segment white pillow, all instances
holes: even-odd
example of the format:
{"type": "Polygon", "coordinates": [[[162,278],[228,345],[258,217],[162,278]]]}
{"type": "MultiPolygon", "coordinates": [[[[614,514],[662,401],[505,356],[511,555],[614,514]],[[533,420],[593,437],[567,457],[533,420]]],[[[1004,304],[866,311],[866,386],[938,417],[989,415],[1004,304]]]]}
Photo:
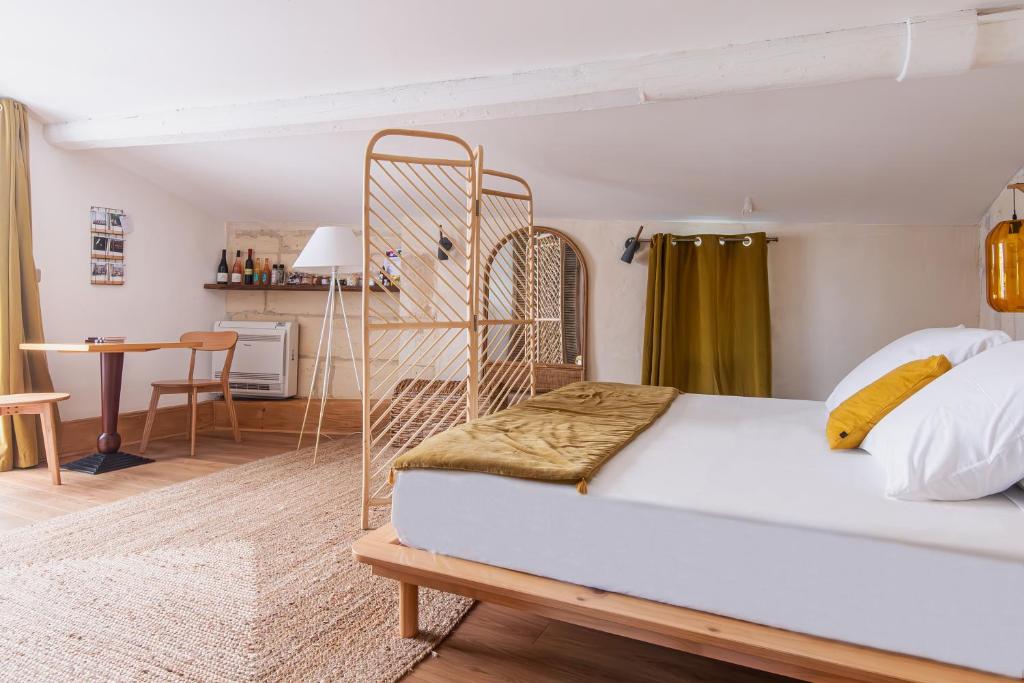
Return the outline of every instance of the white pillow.
{"type": "Polygon", "coordinates": [[[1004,491],[1024,477],[1024,341],[1002,345],[971,358],[934,380],[893,410],[870,431],[861,446],[882,461],[886,475],[886,494],[908,500],[962,500],[978,498],[1004,491]]]}
{"type": "Polygon", "coordinates": [[[828,412],[832,411],[848,398],[870,384],[903,364],[936,355],[945,355],[950,362],[954,366],[988,349],[1011,341],[1010,337],[1002,331],[960,327],[923,329],[909,334],[892,342],[864,360],[840,381],[826,401],[828,412]]]}

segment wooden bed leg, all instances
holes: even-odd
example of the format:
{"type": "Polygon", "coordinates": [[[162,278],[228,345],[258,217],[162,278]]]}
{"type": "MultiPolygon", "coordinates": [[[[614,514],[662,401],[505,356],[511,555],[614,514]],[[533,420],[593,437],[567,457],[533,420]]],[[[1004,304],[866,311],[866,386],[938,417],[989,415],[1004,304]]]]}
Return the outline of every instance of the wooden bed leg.
{"type": "Polygon", "coordinates": [[[418,585],[399,581],[399,632],[401,637],[406,638],[416,637],[418,633],[418,585]]]}

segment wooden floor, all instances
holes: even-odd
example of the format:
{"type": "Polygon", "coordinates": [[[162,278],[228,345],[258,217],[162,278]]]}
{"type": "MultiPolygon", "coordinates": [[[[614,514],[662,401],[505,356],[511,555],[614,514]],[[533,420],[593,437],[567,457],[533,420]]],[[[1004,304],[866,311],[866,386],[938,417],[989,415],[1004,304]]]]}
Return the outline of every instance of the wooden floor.
{"type": "MultiPolygon", "coordinates": [[[[452,681],[511,681],[529,683],[629,681],[638,683],[672,681],[752,683],[756,681],[781,681],[785,679],[489,604],[478,604],[432,657],[427,658],[402,680],[406,683],[448,683],[452,681]]],[[[95,476],[74,472],[62,472],[63,486],[52,487],[46,467],[0,473],[0,530],[12,528],[105,503],[291,450],[297,438],[292,434],[244,433],[242,444],[236,444],[227,430],[201,433],[197,458],[188,457],[188,440],[178,437],[152,441],[148,454],[156,463],[95,476]]]]}
{"type": "Polygon", "coordinates": [[[438,647],[437,656],[426,659],[403,679],[403,683],[449,683],[453,681],[546,683],[623,682],[637,683],[700,682],[760,683],[792,680],[565,623],[491,604],[477,603],[462,624],[438,647]]]}
{"type": "MultiPolygon", "coordinates": [[[[242,443],[235,443],[228,430],[201,432],[198,441],[198,455],[194,458],[188,456],[188,441],[184,436],[152,441],[145,456],[156,460],[152,464],[96,475],[67,471],[61,471],[62,486],[51,486],[46,466],[31,469],[0,472],[0,531],[113,501],[156,488],[187,480],[271,455],[279,454],[295,447],[296,436],[289,434],[265,433],[243,433],[242,443]]],[[[137,452],[133,443],[124,447],[129,452],[137,452]]]]}

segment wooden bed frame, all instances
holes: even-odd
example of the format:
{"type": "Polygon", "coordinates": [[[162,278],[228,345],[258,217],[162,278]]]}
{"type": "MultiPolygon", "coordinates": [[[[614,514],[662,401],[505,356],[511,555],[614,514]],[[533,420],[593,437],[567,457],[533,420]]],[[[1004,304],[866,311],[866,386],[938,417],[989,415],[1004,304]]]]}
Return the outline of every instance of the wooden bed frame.
{"type": "Polygon", "coordinates": [[[362,537],[351,546],[356,559],[371,566],[374,574],[399,581],[399,629],[401,637],[415,637],[418,632],[418,588],[422,586],[527,611],[546,617],[764,671],[809,681],[848,682],[1004,682],[1018,680],[933,661],[811,636],[657,602],[594,589],[402,546],[390,524],[362,537]]]}

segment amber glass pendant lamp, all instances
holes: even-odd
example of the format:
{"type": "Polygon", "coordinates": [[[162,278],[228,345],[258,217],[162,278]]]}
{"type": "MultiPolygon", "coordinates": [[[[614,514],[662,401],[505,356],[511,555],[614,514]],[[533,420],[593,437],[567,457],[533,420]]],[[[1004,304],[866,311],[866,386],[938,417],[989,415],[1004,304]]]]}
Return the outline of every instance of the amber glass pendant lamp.
{"type": "Polygon", "coordinates": [[[999,222],[987,235],[985,244],[988,304],[995,310],[1001,312],[1024,312],[1024,231],[1024,221],[1018,219],[1016,208],[1016,191],[1024,189],[1024,183],[1018,183],[1007,186],[1013,194],[1013,210],[1012,219],[999,222]]]}

